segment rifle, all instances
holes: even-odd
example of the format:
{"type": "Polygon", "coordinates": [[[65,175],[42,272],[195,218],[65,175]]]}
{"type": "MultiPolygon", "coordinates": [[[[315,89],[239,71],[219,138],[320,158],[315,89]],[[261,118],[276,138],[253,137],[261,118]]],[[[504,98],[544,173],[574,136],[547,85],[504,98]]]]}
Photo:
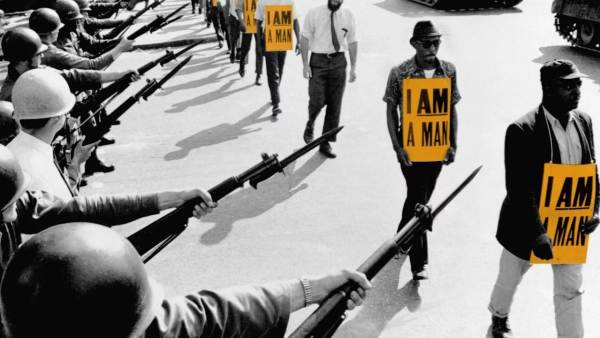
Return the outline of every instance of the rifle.
{"type": "MultiPolygon", "coordinates": [[[[130,75],[128,74],[107,86],[99,90],[94,94],[89,96],[80,102],[77,102],[71,112],[71,115],[75,117],[80,117],[90,111],[95,112],[91,115],[94,116],[102,107],[102,103],[108,99],[123,92],[133,82],[130,75]]],[[[141,76],[159,64],[162,66],[195,47],[202,42],[200,41],[189,45],[176,53],[168,49],[163,56],[149,62],[137,69],[137,73],[141,76]]]]}
{"type": "Polygon", "coordinates": [[[135,14],[131,16],[124,22],[115,27],[107,33],[103,35],[103,39],[112,39],[118,36],[129,27],[140,17],[148,11],[148,10],[156,8],[166,0],[156,0],[151,4],[147,7],[139,11],[135,14]]]}
{"type": "MultiPolygon", "coordinates": [[[[192,215],[194,206],[202,202],[202,198],[195,198],[186,202],[174,210],[131,235],[128,238],[146,263],[185,230],[189,219],[192,215]]],[[[285,167],[316,147],[327,141],[344,127],[342,126],[329,131],[279,162],[277,154],[269,155],[262,153],[262,161],[239,175],[230,177],[209,190],[212,200],[216,202],[242,186],[248,181],[255,190],[259,183],[269,178],[278,172],[282,172],[285,167]]]]}
{"type": "MultiPolygon", "coordinates": [[[[312,314],[303,321],[300,325],[288,338],[331,337],[345,319],[346,303],[352,291],[357,291],[358,285],[353,282],[349,282],[338,289],[330,293],[326,298],[312,314]]],[[[429,223],[418,217],[413,217],[393,238],[387,241],[382,245],[364,262],[359,267],[357,271],[364,273],[369,280],[370,280],[392,259],[399,249],[410,248],[413,239],[417,236],[421,234],[429,227],[429,223]]],[[[472,180],[483,166],[479,166],[444,200],[435,209],[431,215],[431,220],[437,216],[472,180]]]]}
{"type": "Polygon", "coordinates": [[[166,75],[158,81],[155,79],[149,80],[145,86],[118,106],[113,112],[109,114],[95,127],[88,132],[82,144],[86,145],[94,143],[100,140],[102,136],[109,132],[112,125],[117,120],[129,109],[142,98],[145,100],[163,85],[180,70],[183,66],[189,62],[192,57],[191,55],[187,57],[175,67],[166,75]]]}
{"type": "Polygon", "coordinates": [[[183,15],[178,16],[172,19],[171,18],[176,14],[185,8],[190,3],[185,3],[187,4],[182,5],[166,16],[157,15],[155,19],[149,23],[141,27],[128,36],[127,35],[127,39],[134,40],[138,37],[148,32],[153,32],[181,18],[183,15]]]}

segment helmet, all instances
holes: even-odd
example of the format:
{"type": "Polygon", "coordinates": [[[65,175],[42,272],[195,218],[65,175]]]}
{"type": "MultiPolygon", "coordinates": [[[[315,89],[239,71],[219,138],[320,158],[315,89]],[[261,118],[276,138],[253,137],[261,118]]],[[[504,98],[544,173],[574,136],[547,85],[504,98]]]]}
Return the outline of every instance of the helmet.
{"type": "Polygon", "coordinates": [[[90,11],[91,9],[89,0],[75,0],[81,12],[86,11],[90,11]]]}
{"type": "Polygon", "coordinates": [[[58,14],[61,20],[61,22],[66,23],[75,20],[83,18],[80,11],[79,7],[74,0],[57,0],[54,8],[58,14]]]}
{"type": "Polygon", "coordinates": [[[3,145],[0,145],[0,184],[3,188],[0,191],[0,210],[3,210],[14,202],[23,194],[29,183],[29,177],[22,170],[16,158],[8,148],[3,145]]]}
{"type": "Polygon", "coordinates": [[[4,35],[2,39],[1,46],[4,54],[4,58],[10,62],[25,61],[30,59],[36,55],[43,52],[47,49],[46,45],[42,44],[40,38],[36,32],[26,27],[19,27],[8,31],[4,35]]]}
{"type": "Polygon", "coordinates": [[[63,27],[64,26],[61,22],[60,18],[58,14],[55,10],[48,8],[39,8],[32,12],[29,18],[29,27],[39,34],[48,34],[63,27]]]}
{"type": "Polygon", "coordinates": [[[68,85],[66,81],[57,71],[50,68],[40,68],[27,71],[20,76],[14,86],[12,93],[12,101],[15,107],[14,114],[16,119],[37,119],[48,118],[61,115],[66,114],[72,109],[75,103],[75,96],[71,93],[68,85]]]}
{"type": "MultiPolygon", "coordinates": [[[[17,122],[12,116],[14,109],[12,103],[7,101],[0,101],[0,144],[7,145],[19,132],[20,127],[17,122]]],[[[1,204],[0,208],[2,208],[1,204]]]]}
{"type": "Polygon", "coordinates": [[[125,338],[139,335],[150,323],[153,318],[153,306],[160,306],[161,297],[156,294],[140,257],[130,242],[114,231],[103,226],[87,223],[71,223],[51,227],[32,237],[18,249],[6,268],[0,292],[3,324],[8,337],[64,337],[69,338],[82,337],[103,338],[108,337],[125,338]]]}

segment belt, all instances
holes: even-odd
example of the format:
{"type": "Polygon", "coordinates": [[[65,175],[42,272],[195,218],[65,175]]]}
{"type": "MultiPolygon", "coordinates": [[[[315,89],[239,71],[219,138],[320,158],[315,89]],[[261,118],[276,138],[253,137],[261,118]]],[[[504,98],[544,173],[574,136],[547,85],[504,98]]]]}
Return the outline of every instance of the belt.
{"type": "Polygon", "coordinates": [[[329,58],[333,58],[342,55],[344,55],[344,52],[335,52],[333,53],[312,53],[313,55],[322,56],[329,58]]]}

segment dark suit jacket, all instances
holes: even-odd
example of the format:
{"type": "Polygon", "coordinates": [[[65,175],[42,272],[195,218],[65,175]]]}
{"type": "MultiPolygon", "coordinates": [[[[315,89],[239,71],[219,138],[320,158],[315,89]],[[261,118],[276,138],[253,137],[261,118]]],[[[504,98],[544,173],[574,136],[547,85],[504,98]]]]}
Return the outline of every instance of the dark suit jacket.
{"type": "MultiPolygon", "coordinates": [[[[541,222],[538,211],[543,175],[543,167],[545,163],[561,163],[559,146],[551,127],[547,122],[541,104],[537,109],[528,113],[507,127],[505,142],[505,176],[507,193],[501,208],[496,237],[500,244],[510,252],[524,260],[528,261],[536,238],[545,232],[545,228],[541,222]]],[[[590,117],[581,111],[572,111],[580,139],[582,151],[582,164],[595,162],[592,125],[590,117]]],[[[596,173],[596,199],[595,212],[598,212],[598,176],[596,173]]]]}

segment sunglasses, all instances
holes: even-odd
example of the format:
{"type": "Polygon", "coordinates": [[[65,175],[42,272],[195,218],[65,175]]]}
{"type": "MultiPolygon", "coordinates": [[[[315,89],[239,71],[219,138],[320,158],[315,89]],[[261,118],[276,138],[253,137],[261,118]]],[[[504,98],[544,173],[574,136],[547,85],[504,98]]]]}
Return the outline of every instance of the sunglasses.
{"type": "Polygon", "coordinates": [[[435,40],[418,40],[417,43],[418,43],[424,48],[429,48],[432,46],[439,47],[441,43],[441,40],[437,39],[435,40]]]}

